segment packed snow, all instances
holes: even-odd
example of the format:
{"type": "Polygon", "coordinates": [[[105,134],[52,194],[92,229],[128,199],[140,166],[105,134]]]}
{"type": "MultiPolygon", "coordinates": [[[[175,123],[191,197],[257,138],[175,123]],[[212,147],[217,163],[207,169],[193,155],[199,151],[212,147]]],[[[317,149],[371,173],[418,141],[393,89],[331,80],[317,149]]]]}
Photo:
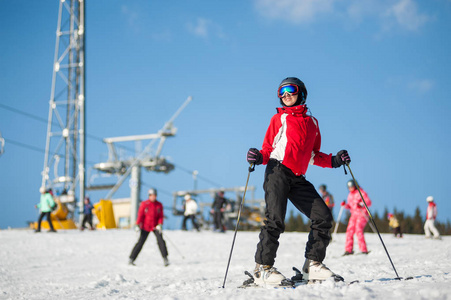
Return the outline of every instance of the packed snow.
{"type": "MultiPolygon", "coordinates": [[[[165,268],[154,237],[150,235],[134,266],[128,265],[128,256],[139,235],[133,230],[99,230],[93,231],[61,230],[56,233],[35,233],[30,230],[2,230],[0,234],[0,299],[247,299],[302,299],[313,298],[336,299],[446,299],[451,297],[451,238],[446,236],[441,240],[426,239],[421,235],[405,235],[401,240],[384,233],[382,237],[400,277],[413,276],[412,280],[394,280],[395,274],[377,234],[365,234],[370,253],[344,256],[344,234],[338,234],[331,243],[324,263],[333,271],[343,276],[347,283],[328,281],[318,284],[305,285],[294,289],[237,288],[248,278],[244,274],[245,269],[251,271],[255,265],[253,257],[258,239],[258,232],[238,232],[225,287],[222,287],[234,231],[223,233],[166,230],[164,234],[169,252],[170,265],[165,268]],[[352,280],[359,280],[359,283],[348,285],[352,280]]],[[[307,233],[287,233],[282,234],[275,266],[287,277],[293,276],[292,266],[301,267],[304,260],[303,256],[307,233]]]]}

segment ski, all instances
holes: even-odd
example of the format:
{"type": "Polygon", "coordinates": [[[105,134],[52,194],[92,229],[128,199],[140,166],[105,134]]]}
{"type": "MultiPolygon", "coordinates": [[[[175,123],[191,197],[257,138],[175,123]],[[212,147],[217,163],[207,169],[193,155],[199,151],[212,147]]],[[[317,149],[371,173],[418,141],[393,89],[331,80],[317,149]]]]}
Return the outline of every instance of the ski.
{"type": "MultiPolygon", "coordinates": [[[[273,286],[271,285],[265,286],[261,286],[256,284],[253,276],[250,272],[246,271],[244,272],[249,278],[244,281],[242,285],[237,288],[262,288],[285,289],[294,289],[300,286],[308,285],[313,284],[319,284],[323,281],[319,280],[313,281],[305,280],[301,271],[295,267],[292,268],[295,273],[296,274],[289,279],[287,278],[282,281],[280,285],[273,286]]],[[[361,282],[360,280],[354,280],[347,283],[340,275],[336,275],[333,277],[335,282],[342,282],[346,285],[350,285],[357,284],[361,282]]],[[[385,278],[384,281],[399,280],[411,280],[415,277],[410,276],[403,278],[404,277],[392,278],[385,278]]],[[[375,280],[366,280],[362,282],[371,282],[375,280]]]]}
{"type": "MultiPolygon", "coordinates": [[[[250,272],[246,271],[244,272],[249,278],[244,281],[242,285],[237,288],[263,288],[286,289],[291,288],[293,289],[304,285],[321,283],[321,280],[315,280],[311,281],[303,279],[303,276],[301,271],[295,267],[292,267],[293,271],[295,271],[295,275],[289,279],[287,278],[282,281],[280,285],[270,286],[261,286],[256,284],[253,276],[250,272]]],[[[344,282],[344,278],[338,275],[333,276],[335,282],[344,282]]],[[[357,280],[347,283],[348,285],[360,282],[357,280]]]]}
{"type": "Polygon", "coordinates": [[[249,277],[248,279],[244,281],[242,285],[237,288],[269,288],[280,289],[295,288],[295,284],[292,280],[288,279],[284,279],[281,283],[280,285],[275,285],[261,286],[256,284],[253,276],[250,272],[246,271],[243,273],[249,277]]]}
{"type": "MultiPolygon", "coordinates": [[[[299,285],[310,284],[320,283],[324,280],[307,280],[303,279],[303,275],[301,271],[295,267],[292,267],[292,268],[295,273],[295,274],[291,279],[294,283],[299,285]]],[[[333,278],[335,282],[345,282],[344,278],[342,276],[335,274],[331,277],[333,278]]],[[[352,284],[357,282],[359,281],[354,281],[347,284],[352,284]]]]}

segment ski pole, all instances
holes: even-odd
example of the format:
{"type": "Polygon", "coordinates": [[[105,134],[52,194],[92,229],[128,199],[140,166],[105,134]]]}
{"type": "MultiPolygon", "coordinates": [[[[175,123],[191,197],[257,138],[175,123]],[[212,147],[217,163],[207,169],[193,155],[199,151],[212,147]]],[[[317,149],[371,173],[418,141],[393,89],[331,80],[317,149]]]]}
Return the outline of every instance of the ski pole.
{"type": "Polygon", "coordinates": [[[341,218],[344,208],[344,206],[341,206],[337,219],[334,230],[333,235],[335,236],[337,232],[338,228],[341,218]]]}
{"type": "Polygon", "coordinates": [[[401,279],[398,274],[394,265],[387,249],[385,245],[378,229],[371,214],[367,205],[362,194],[358,184],[356,180],[348,163],[346,163],[346,167],[347,166],[354,181],[356,189],[357,189],[363,202],[366,209],[370,218],[371,222],[374,226],[376,230],[380,240],[382,244],[390,262],[397,277],[395,279],[401,280],[401,279]]]}
{"type": "Polygon", "coordinates": [[[369,218],[365,217],[366,220],[373,232],[373,233],[377,233],[377,232],[373,224],[371,223],[373,222],[369,222],[369,218]]]}
{"type": "Polygon", "coordinates": [[[241,213],[244,202],[248,184],[250,176],[250,173],[254,171],[255,170],[255,166],[256,165],[252,164],[249,166],[247,180],[245,186],[243,197],[239,208],[234,235],[233,240],[230,252],[226,270],[223,283],[222,288],[225,288],[225,285],[229,267],[235,242],[237,232],[241,213]]]}
{"type": "Polygon", "coordinates": [[[165,237],[172,245],[180,255],[181,255],[182,259],[186,259],[185,258],[183,255],[172,241],[168,236],[166,232],[165,237]]]}

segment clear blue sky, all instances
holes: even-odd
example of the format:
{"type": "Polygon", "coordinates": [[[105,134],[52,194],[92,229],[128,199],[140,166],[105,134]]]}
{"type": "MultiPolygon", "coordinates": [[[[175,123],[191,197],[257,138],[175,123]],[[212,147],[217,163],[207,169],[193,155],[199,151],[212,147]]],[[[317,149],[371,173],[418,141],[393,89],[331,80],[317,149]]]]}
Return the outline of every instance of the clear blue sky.
{"type": "MultiPolygon", "coordinates": [[[[178,168],[168,175],[143,172],[143,199],[149,186],[156,186],[160,191],[159,200],[171,207],[173,190],[193,189],[193,179],[187,170],[199,170],[198,188],[243,186],[247,176],[246,150],[250,147],[260,148],[270,119],[278,105],[276,93],[279,82],[287,76],[295,76],[304,81],[308,90],[307,104],[319,123],[322,135],[322,152],[335,154],[338,150],[347,149],[352,157],[351,169],[373,201],[372,212],[382,213],[385,208],[402,210],[412,215],[418,205],[425,214],[427,196],[433,195],[438,206],[440,222],[451,218],[451,203],[448,191],[451,137],[451,0],[370,0],[364,1],[308,0],[198,1],[87,0],[86,48],[87,94],[87,134],[101,138],[157,132],[189,95],[194,99],[175,122],[178,132],[176,137],[167,140],[163,152],[178,168]]],[[[46,120],[48,113],[59,1],[0,0],[0,103],[46,120]]],[[[38,202],[44,158],[46,123],[0,106],[0,132],[6,140],[5,152],[0,158],[0,228],[26,226],[26,221],[35,221],[38,215],[33,205],[38,202]]],[[[338,203],[347,197],[346,181],[351,178],[340,169],[326,169],[310,166],[306,178],[317,187],[325,182],[338,203]]],[[[88,172],[92,164],[107,160],[107,146],[95,139],[87,139],[88,172]]],[[[257,187],[256,198],[262,198],[263,165],[251,175],[250,184],[257,187]]],[[[129,197],[127,181],[114,197],[129,197]]],[[[88,193],[94,201],[106,196],[107,191],[88,193]]]]}

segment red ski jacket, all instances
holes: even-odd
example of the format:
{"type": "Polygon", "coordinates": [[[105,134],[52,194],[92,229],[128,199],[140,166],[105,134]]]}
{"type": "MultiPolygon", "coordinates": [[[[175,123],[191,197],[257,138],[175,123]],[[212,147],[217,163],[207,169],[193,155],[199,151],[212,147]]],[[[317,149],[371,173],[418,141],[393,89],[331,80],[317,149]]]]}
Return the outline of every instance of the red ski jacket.
{"type": "Polygon", "coordinates": [[[327,154],[320,152],[321,141],[321,137],[317,120],[313,116],[307,115],[307,108],[304,104],[298,106],[277,108],[277,113],[271,119],[270,124],[265,136],[261,152],[263,156],[263,164],[267,164],[270,158],[278,160],[292,171],[296,176],[305,175],[309,164],[316,165],[322,167],[332,168],[332,154],[327,154]]]}
{"type": "Polygon", "coordinates": [[[437,215],[437,211],[436,204],[433,202],[429,202],[427,210],[426,219],[427,220],[435,220],[437,215]]]}
{"type": "Polygon", "coordinates": [[[154,230],[156,226],[163,223],[164,216],[162,204],[158,201],[153,201],[147,200],[142,202],[139,208],[138,213],[136,224],[143,230],[150,232],[154,230]]]}

